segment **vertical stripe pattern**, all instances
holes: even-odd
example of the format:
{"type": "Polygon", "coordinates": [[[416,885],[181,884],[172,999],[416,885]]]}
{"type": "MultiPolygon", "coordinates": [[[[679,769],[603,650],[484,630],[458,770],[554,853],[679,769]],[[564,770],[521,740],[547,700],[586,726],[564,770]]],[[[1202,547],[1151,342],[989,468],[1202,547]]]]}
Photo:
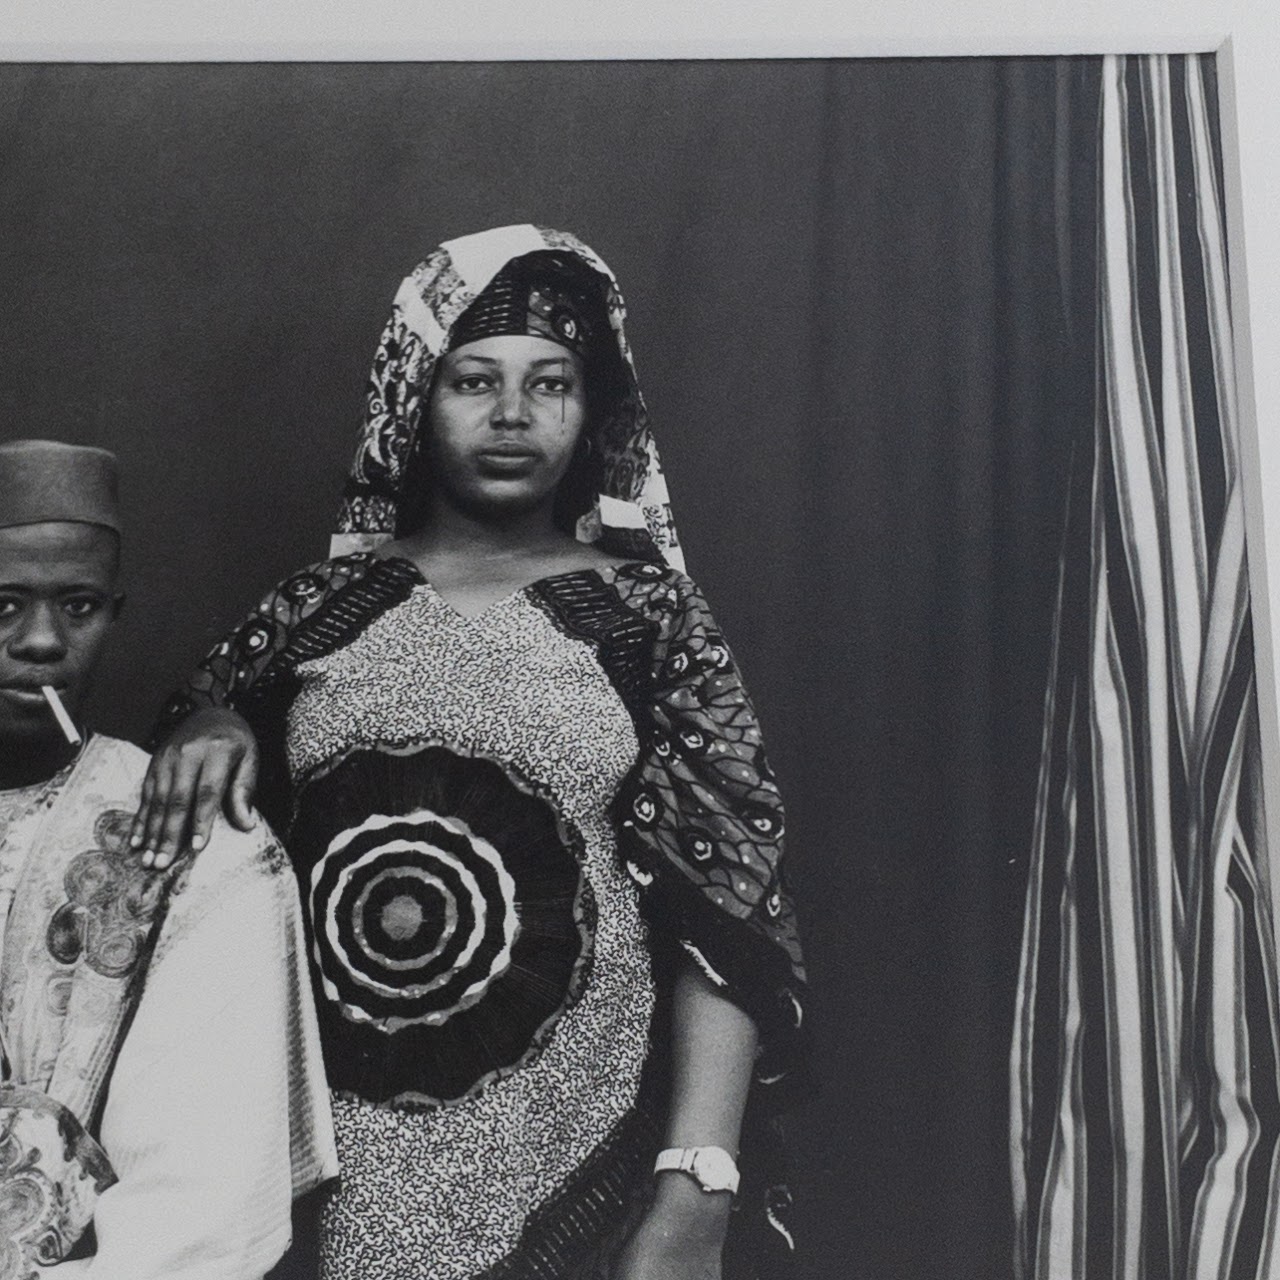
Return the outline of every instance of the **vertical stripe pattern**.
{"type": "Polygon", "coordinates": [[[1280,1193],[1280,1101],[1275,940],[1264,838],[1254,666],[1243,525],[1225,240],[1207,60],[1163,56],[1104,59],[1099,130],[1096,392],[1093,447],[1076,451],[1060,568],[1011,1057],[1011,1148],[1017,1280],[1257,1280],[1280,1275],[1276,1212],[1280,1193]]]}

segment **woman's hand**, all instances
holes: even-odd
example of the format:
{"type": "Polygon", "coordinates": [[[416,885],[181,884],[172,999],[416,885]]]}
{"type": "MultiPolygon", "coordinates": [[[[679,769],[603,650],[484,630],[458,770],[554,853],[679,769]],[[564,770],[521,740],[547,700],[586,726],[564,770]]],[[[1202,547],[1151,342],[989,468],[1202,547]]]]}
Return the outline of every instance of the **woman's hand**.
{"type": "Polygon", "coordinates": [[[188,716],[154,756],[143,784],[140,806],[131,831],[131,846],[142,851],[142,864],[163,870],[186,846],[197,852],[205,846],[220,808],[224,807],[230,823],[245,831],[253,824],[251,801],[256,786],[259,751],[252,731],[241,715],[227,708],[209,708],[188,716]]]}
{"type": "Polygon", "coordinates": [[[690,1177],[677,1171],[659,1174],[654,1202],[622,1250],[610,1280],[722,1280],[721,1259],[732,1199],[728,1192],[705,1193],[690,1177]]]}

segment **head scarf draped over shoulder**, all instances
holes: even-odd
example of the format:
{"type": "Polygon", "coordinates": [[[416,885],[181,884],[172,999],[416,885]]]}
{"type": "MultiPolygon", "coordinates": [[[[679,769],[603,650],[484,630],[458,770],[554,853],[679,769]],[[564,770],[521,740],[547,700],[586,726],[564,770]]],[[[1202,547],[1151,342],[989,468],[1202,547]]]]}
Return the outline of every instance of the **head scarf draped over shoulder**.
{"type": "Polygon", "coordinates": [[[443,354],[486,333],[516,330],[500,327],[517,313],[528,317],[527,332],[544,335],[584,354],[589,382],[593,374],[592,345],[600,338],[616,350],[620,373],[590,427],[592,446],[588,459],[591,506],[576,522],[575,536],[618,556],[662,561],[680,570],[684,567],[659,459],[624,331],[625,304],[611,270],[595,252],[568,233],[517,224],[443,242],[402,282],[375,355],[367,390],[365,417],[331,548],[333,556],[368,550],[396,536],[397,518],[408,498],[405,483],[437,362],[443,354]],[[596,308],[546,291],[519,269],[521,260],[543,261],[559,259],[560,274],[598,282],[609,333],[583,336],[578,327],[596,308]],[[502,307],[502,321],[476,312],[502,307]],[[496,284],[477,310],[468,311],[491,284],[496,284]]]}

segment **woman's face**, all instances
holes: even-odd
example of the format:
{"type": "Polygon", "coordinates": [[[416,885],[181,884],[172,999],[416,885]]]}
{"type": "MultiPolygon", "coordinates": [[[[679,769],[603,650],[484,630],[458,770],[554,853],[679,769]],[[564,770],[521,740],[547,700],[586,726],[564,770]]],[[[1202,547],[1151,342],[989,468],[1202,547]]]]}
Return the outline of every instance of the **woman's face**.
{"type": "Polygon", "coordinates": [[[548,339],[512,334],[471,342],[445,355],[438,368],[426,414],[425,448],[430,462],[430,483],[435,492],[471,514],[501,516],[529,511],[550,502],[572,459],[586,420],[583,365],[578,355],[548,339]]]}

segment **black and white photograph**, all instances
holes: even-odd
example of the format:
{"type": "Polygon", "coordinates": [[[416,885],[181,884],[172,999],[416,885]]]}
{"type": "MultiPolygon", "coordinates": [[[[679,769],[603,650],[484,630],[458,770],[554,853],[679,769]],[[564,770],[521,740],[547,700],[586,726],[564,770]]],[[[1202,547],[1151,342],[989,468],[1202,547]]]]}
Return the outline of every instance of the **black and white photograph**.
{"type": "Polygon", "coordinates": [[[1254,63],[1223,38],[976,52],[643,50],[455,56],[240,51],[0,50],[0,1280],[1141,1280],[1267,1280],[1280,1264],[1280,981],[1276,948],[1277,744],[1267,472],[1265,277],[1244,275],[1276,247],[1241,235],[1257,192],[1241,174],[1238,70],[1254,63]]]}

